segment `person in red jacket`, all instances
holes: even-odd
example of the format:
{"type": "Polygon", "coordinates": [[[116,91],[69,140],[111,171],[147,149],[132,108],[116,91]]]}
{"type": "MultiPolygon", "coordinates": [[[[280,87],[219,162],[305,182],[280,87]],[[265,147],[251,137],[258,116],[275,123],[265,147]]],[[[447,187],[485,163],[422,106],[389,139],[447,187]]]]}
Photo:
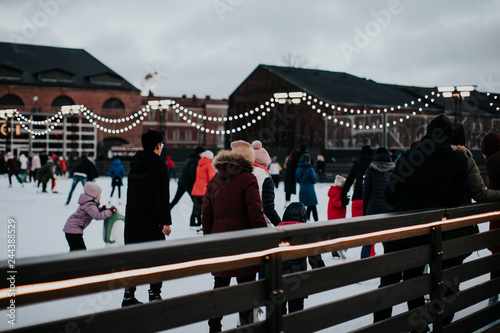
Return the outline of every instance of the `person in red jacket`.
{"type": "Polygon", "coordinates": [[[166,159],[166,163],[167,163],[169,179],[176,179],[176,174],[175,165],[171,157],[172,156],[167,156],[166,159]]]}
{"type": "Polygon", "coordinates": [[[191,192],[191,196],[194,204],[193,213],[191,217],[191,225],[195,226],[196,231],[201,231],[201,209],[203,200],[206,190],[208,183],[216,173],[212,165],[212,161],[214,154],[210,150],[206,150],[199,156],[201,157],[198,163],[196,173],[196,179],[191,192]]]}
{"type": "MultiPolygon", "coordinates": [[[[342,192],[345,182],[346,178],[339,175],[337,175],[335,179],[335,183],[330,188],[328,192],[329,200],[327,210],[327,216],[328,220],[337,219],[341,219],[346,217],[346,207],[342,201],[342,192]]],[[[341,250],[339,251],[333,251],[332,254],[333,258],[338,259],[346,259],[345,252],[341,250]]]]}
{"type": "MultiPolygon", "coordinates": [[[[215,156],[213,164],[218,173],[209,181],[202,206],[202,223],[204,235],[256,228],[267,227],[263,212],[257,180],[252,173],[253,168],[252,164],[255,158],[254,153],[249,143],[244,141],[236,141],[231,144],[233,151],[222,150],[215,156]]],[[[211,273],[214,277],[214,289],[229,286],[232,277],[236,277],[237,284],[254,281],[260,266],[256,265],[232,270],[211,273]]],[[[253,308],[239,313],[240,322],[242,326],[253,323],[253,308]]],[[[219,332],[223,329],[221,323],[222,317],[208,319],[210,332],[219,332]]]]}

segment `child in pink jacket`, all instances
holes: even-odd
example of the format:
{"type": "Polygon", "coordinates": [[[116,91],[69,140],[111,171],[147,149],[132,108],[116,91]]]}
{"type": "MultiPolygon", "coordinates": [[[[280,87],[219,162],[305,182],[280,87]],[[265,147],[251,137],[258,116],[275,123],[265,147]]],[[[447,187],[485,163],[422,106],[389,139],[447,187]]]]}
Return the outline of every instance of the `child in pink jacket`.
{"type": "Polygon", "coordinates": [[[71,251],[82,250],[87,250],[83,238],[83,231],[90,223],[92,219],[103,220],[111,216],[116,211],[116,207],[112,207],[108,210],[106,210],[106,206],[99,208],[101,194],[102,190],[98,185],[93,182],[87,182],[84,187],[84,193],[80,195],[78,202],[80,206],[78,208],[68,219],[63,229],[69,246],[71,251]]]}

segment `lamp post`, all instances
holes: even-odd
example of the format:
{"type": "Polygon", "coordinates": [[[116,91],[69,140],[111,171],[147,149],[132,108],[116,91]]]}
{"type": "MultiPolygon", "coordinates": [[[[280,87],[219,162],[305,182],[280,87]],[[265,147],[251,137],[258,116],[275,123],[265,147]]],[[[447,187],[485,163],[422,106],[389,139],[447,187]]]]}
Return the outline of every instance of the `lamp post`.
{"type": "MultiPolygon", "coordinates": [[[[294,104],[300,104],[302,100],[303,94],[302,92],[281,92],[275,93],[273,95],[278,104],[284,104],[283,111],[287,123],[289,118],[287,112],[288,114],[288,109],[289,105],[294,104]]],[[[294,137],[296,129],[296,123],[294,116],[291,126],[286,126],[290,124],[285,123],[286,127],[287,137],[287,142],[288,146],[287,149],[291,151],[295,149],[295,141],[294,137]]],[[[276,133],[276,137],[275,141],[279,141],[279,133],[276,133]]]]}
{"type": "Polygon", "coordinates": [[[11,150],[11,146],[13,139],[13,120],[14,112],[17,110],[13,109],[8,109],[6,110],[0,110],[0,118],[6,119],[5,120],[5,124],[1,125],[0,128],[0,132],[2,136],[5,136],[5,150],[11,150]],[[10,125],[9,122],[9,118],[10,120],[10,125]]]}
{"type": "MultiPolygon", "coordinates": [[[[38,113],[38,96],[34,96],[33,99],[35,105],[33,109],[31,109],[30,120],[29,128],[31,133],[33,131],[33,113],[38,113]]],[[[29,152],[31,152],[32,151],[33,143],[32,135],[29,132],[29,152]]]]}
{"type": "MultiPolygon", "coordinates": [[[[74,116],[79,114],[81,109],[84,105],[65,105],[61,107],[61,111],[63,115],[71,115],[73,120],[72,122],[71,131],[72,132],[71,139],[72,151],[74,155],[75,148],[76,142],[75,126],[78,125],[78,132],[80,131],[80,126],[79,124],[80,120],[74,116]],[[76,118],[77,120],[76,125],[74,119],[76,118]]],[[[65,156],[67,156],[66,147],[66,135],[64,133],[63,154],[65,156]]],[[[64,132],[65,132],[67,124],[65,116],[64,119],[64,132]]],[[[81,148],[81,137],[78,133],[78,137],[79,137],[78,141],[81,148]]],[[[81,155],[83,149],[78,149],[78,155],[81,155]]]]}
{"type": "Polygon", "coordinates": [[[148,104],[152,110],[158,110],[159,112],[159,131],[165,139],[165,143],[167,142],[166,123],[166,113],[173,101],[169,100],[150,100],[152,101],[148,101],[148,104]]]}
{"type": "Polygon", "coordinates": [[[463,99],[470,96],[470,93],[475,90],[475,86],[471,85],[466,86],[445,86],[437,88],[440,93],[442,93],[442,96],[446,98],[453,98],[454,102],[454,122],[462,122],[462,109],[463,99]]]}

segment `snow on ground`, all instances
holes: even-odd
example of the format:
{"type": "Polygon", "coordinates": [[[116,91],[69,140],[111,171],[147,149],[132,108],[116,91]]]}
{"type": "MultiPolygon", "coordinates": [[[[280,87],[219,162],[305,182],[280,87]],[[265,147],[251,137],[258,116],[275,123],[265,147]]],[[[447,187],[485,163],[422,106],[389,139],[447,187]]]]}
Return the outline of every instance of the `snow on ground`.
{"type": "MultiPolygon", "coordinates": [[[[12,217],[16,222],[16,259],[65,253],[69,251],[62,229],[67,218],[76,210],[78,197],[84,191],[80,183],[76,188],[71,202],[67,207],[65,203],[73,180],[59,177],[55,190],[59,193],[44,193],[32,183],[26,183],[23,188],[14,178],[12,188],[8,188],[8,180],[6,175],[0,175],[0,220],[3,225],[0,229],[0,260],[7,261],[7,220],[12,217]]],[[[114,290],[101,293],[36,304],[17,308],[16,327],[84,315],[88,315],[90,321],[93,313],[120,307],[124,290],[114,290]]],[[[163,282],[162,299],[174,297],[211,289],[213,285],[213,278],[209,273],[197,276],[163,282]]],[[[167,239],[182,239],[202,236],[189,228],[189,219],[193,203],[185,193],[180,202],[172,210],[173,223],[171,236],[167,239]]],[[[306,308],[377,288],[379,283],[378,278],[326,292],[309,296],[305,301],[306,308]]],[[[102,238],[102,222],[94,220],[84,232],[84,239],[88,250],[105,248],[102,238]]],[[[320,222],[327,219],[328,190],[332,184],[316,184],[316,190],[319,202],[318,209],[320,222]]],[[[368,315],[323,331],[324,332],[347,332],[371,323],[372,317],[368,315]]],[[[111,181],[109,177],[99,177],[96,181],[103,189],[101,203],[110,206],[111,181]]],[[[167,331],[175,333],[207,332],[208,328],[206,321],[167,331]]],[[[116,190],[111,202],[123,213],[125,208],[127,180],[125,177],[122,189],[122,199],[118,200],[116,190]]],[[[284,210],[285,196],[282,182],[276,192],[276,208],[281,217],[284,210]]],[[[0,331],[16,328],[8,324],[7,310],[1,310],[0,315],[0,331]]],[[[238,317],[234,314],[223,317],[223,329],[234,328],[238,317]]],[[[360,247],[347,250],[347,262],[359,259],[360,247]]],[[[141,301],[146,302],[148,285],[138,287],[136,297],[141,301]]],[[[343,262],[332,258],[329,253],[323,253],[323,259],[327,265],[335,265],[343,262]]],[[[489,278],[484,276],[462,284],[462,289],[480,282],[489,278]]],[[[171,199],[175,193],[178,184],[172,179],[170,191],[171,199]]],[[[394,313],[406,310],[406,305],[395,306],[394,313]]],[[[482,252],[472,254],[470,260],[490,252],[482,252]]],[[[376,253],[384,253],[381,244],[376,244],[376,253]]],[[[467,309],[456,316],[461,317],[472,311],[467,309]]],[[[471,309],[483,308],[486,303],[482,302],[471,309]]],[[[291,201],[298,201],[298,197],[294,194],[291,201]]],[[[487,228],[483,223],[481,229],[487,228]]]]}

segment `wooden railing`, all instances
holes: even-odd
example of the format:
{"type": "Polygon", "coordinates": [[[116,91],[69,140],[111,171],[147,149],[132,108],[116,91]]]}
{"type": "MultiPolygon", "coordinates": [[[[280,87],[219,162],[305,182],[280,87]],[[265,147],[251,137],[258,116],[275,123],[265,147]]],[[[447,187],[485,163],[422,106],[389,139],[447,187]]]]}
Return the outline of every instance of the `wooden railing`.
{"type": "MultiPolygon", "coordinates": [[[[13,299],[16,307],[70,297],[124,288],[124,286],[145,284],[265,263],[266,279],[229,287],[204,291],[146,304],[96,313],[89,322],[88,316],[75,317],[26,327],[15,326],[12,332],[66,332],[69,322],[74,332],[156,332],[207,320],[211,318],[253,308],[257,304],[266,305],[266,319],[228,332],[312,332],[328,328],[425,295],[430,298],[424,307],[401,313],[381,322],[357,328],[356,332],[391,332],[412,331],[430,324],[434,332],[472,332],[500,320],[500,303],[482,307],[443,327],[443,317],[469,307],[500,293],[500,279],[489,280],[489,272],[500,268],[500,254],[488,255],[448,269],[441,268],[444,260],[500,244],[500,230],[490,231],[445,241],[441,239],[442,232],[500,218],[500,203],[470,205],[457,208],[378,215],[273,228],[264,228],[206,236],[198,238],[130,245],[122,248],[75,252],[67,254],[18,260],[14,297],[8,297],[10,282],[2,278],[0,285],[0,304],[7,308],[13,299]],[[425,245],[392,253],[293,274],[281,276],[282,261],[320,253],[429,234],[431,241],[425,245]],[[318,305],[284,316],[280,305],[283,301],[311,295],[379,277],[426,264],[430,265],[430,273],[409,280],[318,305]],[[488,274],[484,282],[446,297],[441,292],[448,281],[462,282],[488,274]]],[[[2,264],[1,270],[8,273],[9,267],[2,264]]]]}

